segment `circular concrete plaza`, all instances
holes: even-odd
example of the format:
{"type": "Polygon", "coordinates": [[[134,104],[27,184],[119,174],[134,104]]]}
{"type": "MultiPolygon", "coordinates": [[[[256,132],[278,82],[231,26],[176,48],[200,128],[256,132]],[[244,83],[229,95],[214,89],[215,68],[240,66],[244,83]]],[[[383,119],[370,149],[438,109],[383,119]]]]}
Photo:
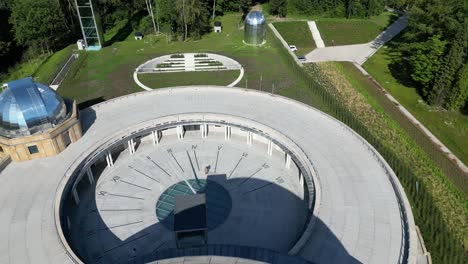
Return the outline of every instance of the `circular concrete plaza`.
{"type": "Polygon", "coordinates": [[[219,87],[191,86],[142,92],[118,98],[96,105],[81,112],[84,136],[58,156],[21,163],[12,163],[0,174],[1,234],[4,239],[0,244],[0,263],[157,263],[178,263],[194,261],[202,263],[415,263],[418,247],[413,217],[406,197],[395,175],[378,153],[357,134],[340,122],[313,108],[283,97],[250,90],[219,87]],[[205,194],[207,218],[206,245],[193,248],[179,248],[174,229],[176,197],[205,194]]]}

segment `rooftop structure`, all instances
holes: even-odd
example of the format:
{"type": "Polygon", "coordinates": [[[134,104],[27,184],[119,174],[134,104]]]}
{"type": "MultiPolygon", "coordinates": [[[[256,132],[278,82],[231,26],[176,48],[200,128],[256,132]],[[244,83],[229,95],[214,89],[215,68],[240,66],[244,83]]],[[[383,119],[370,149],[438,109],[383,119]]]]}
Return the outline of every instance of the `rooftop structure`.
{"type": "Polygon", "coordinates": [[[184,195],[175,196],[174,219],[174,232],[175,230],[178,248],[183,248],[188,247],[205,245],[207,241],[207,221],[206,198],[205,194],[201,193],[200,194],[184,195]]]}
{"type": "Polygon", "coordinates": [[[206,199],[205,194],[194,194],[190,195],[180,195],[175,197],[174,220],[174,231],[186,231],[203,229],[207,229],[206,206],[206,199]]]}
{"type": "Polygon", "coordinates": [[[0,157],[10,156],[12,160],[17,161],[29,160],[38,157],[45,157],[54,155],[60,152],[73,142],[81,137],[81,127],[77,115],[77,111],[75,103],[71,101],[66,101],[59,96],[54,90],[44,84],[33,82],[32,77],[9,82],[4,85],[4,90],[0,95],[0,157]]]}
{"type": "Polygon", "coordinates": [[[12,137],[29,136],[54,127],[64,121],[67,116],[67,109],[63,99],[53,90],[47,86],[39,83],[33,82],[32,77],[26,78],[10,82],[6,84],[6,89],[0,95],[0,135],[6,137],[12,137]]]}
{"type": "MultiPolygon", "coordinates": [[[[8,234],[0,245],[0,262],[23,263],[34,261],[40,263],[108,263],[125,262],[144,263],[188,255],[217,255],[251,259],[269,263],[416,263],[421,252],[410,205],[396,175],[373,147],[343,123],[311,107],[287,98],[258,91],[219,87],[194,86],[156,90],[128,95],[93,106],[80,113],[86,135],[58,156],[24,163],[11,163],[0,175],[1,187],[8,191],[0,192],[3,216],[0,234],[8,234]],[[193,194],[197,183],[210,177],[230,193],[232,204],[226,219],[208,233],[208,247],[181,250],[176,248],[174,234],[155,215],[155,201],[172,185],[183,181],[193,194]],[[275,253],[295,259],[279,261],[275,253]]],[[[219,204],[216,215],[224,208],[226,204],[219,204]]],[[[210,200],[207,193],[207,211],[210,200]]]]}

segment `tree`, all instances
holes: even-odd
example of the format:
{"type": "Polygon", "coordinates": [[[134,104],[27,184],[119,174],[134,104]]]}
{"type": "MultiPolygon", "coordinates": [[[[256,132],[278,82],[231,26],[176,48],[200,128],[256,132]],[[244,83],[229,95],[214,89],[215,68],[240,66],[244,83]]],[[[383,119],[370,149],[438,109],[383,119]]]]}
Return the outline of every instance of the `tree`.
{"type": "Polygon", "coordinates": [[[448,95],[451,91],[452,86],[457,73],[463,66],[467,51],[468,27],[468,22],[466,26],[460,28],[459,32],[456,36],[455,40],[452,44],[435,81],[434,85],[430,94],[429,93],[428,101],[430,104],[437,105],[446,105],[446,100],[448,95]]]}
{"type": "Polygon", "coordinates": [[[466,61],[464,66],[457,75],[457,80],[451,92],[448,96],[446,105],[445,107],[450,110],[456,110],[468,105],[468,65],[466,61]]]}
{"type": "Polygon", "coordinates": [[[241,11],[244,15],[248,13],[250,9],[250,7],[252,3],[252,1],[250,0],[238,0],[239,7],[239,11],[241,11]]]}
{"type": "Polygon", "coordinates": [[[189,35],[194,38],[198,38],[209,29],[209,23],[210,15],[209,8],[206,1],[200,0],[176,0],[175,5],[175,9],[177,13],[176,21],[173,21],[174,24],[178,26],[178,28],[182,28],[183,36],[183,40],[186,41],[189,35]]]}
{"type": "Polygon", "coordinates": [[[149,15],[151,18],[151,22],[152,22],[155,34],[158,34],[159,32],[159,23],[157,27],[156,24],[154,17],[154,11],[153,13],[152,1],[154,0],[145,0],[146,7],[149,15]]]}
{"type": "Polygon", "coordinates": [[[271,0],[270,3],[270,8],[269,13],[273,15],[276,15],[281,17],[285,17],[287,13],[287,0],[271,0]]]}
{"type": "Polygon", "coordinates": [[[188,20],[190,28],[190,36],[196,39],[200,38],[202,34],[208,31],[210,27],[210,16],[209,7],[206,1],[202,0],[193,0],[189,8],[189,20],[188,20]]]}
{"type": "MultiPolygon", "coordinates": [[[[403,42],[400,47],[404,57],[409,59],[405,63],[407,67],[409,75],[421,89],[421,95],[431,104],[443,106],[449,108],[453,108],[451,96],[453,89],[460,89],[455,87],[457,78],[461,68],[466,62],[468,35],[467,31],[468,25],[466,18],[468,11],[468,6],[465,1],[451,0],[429,0],[425,1],[413,1],[408,26],[402,37],[403,42]]],[[[398,4],[408,4],[408,1],[400,0],[392,0],[398,4]]]]}
{"type": "Polygon", "coordinates": [[[213,22],[215,18],[216,6],[216,0],[213,0],[212,16],[213,22]]]}
{"type": "Polygon", "coordinates": [[[11,6],[11,16],[9,20],[12,25],[15,38],[17,42],[30,48],[36,51],[41,51],[42,53],[49,52],[53,49],[58,47],[63,44],[64,39],[69,31],[66,27],[66,22],[58,1],[52,0],[38,0],[34,1],[26,0],[15,0],[11,6]]]}
{"type": "Polygon", "coordinates": [[[364,0],[363,2],[365,7],[366,13],[366,17],[369,18],[372,16],[374,16],[380,14],[384,8],[383,2],[380,0],[364,0]]]}
{"type": "MultiPolygon", "coordinates": [[[[288,9],[293,13],[308,15],[321,15],[352,18],[364,18],[380,14],[383,11],[386,0],[287,0],[288,4],[288,9]]],[[[272,4],[273,0],[270,1],[272,4]]]]}
{"type": "Polygon", "coordinates": [[[412,0],[387,0],[386,3],[386,5],[399,10],[407,10],[411,8],[416,1],[412,0]]]}
{"type": "Polygon", "coordinates": [[[4,58],[9,52],[12,45],[12,41],[13,41],[10,31],[11,26],[8,22],[8,17],[9,13],[5,10],[0,10],[0,28],[2,28],[2,30],[0,30],[0,58],[4,58]]]}
{"type": "Polygon", "coordinates": [[[423,96],[427,97],[431,91],[432,85],[433,80],[439,69],[441,63],[440,60],[444,52],[446,42],[440,40],[440,36],[432,36],[428,41],[421,43],[417,43],[410,46],[406,53],[409,59],[408,61],[410,66],[411,72],[410,77],[423,88],[423,96]]]}

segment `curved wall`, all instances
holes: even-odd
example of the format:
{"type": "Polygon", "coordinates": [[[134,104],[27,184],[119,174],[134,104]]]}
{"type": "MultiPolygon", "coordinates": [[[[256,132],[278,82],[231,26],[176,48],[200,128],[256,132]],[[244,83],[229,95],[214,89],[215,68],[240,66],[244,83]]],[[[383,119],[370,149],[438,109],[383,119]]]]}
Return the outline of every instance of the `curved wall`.
{"type": "MultiPolygon", "coordinates": [[[[392,170],[379,154],[360,136],[340,122],[310,107],[287,98],[244,89],[227,89],[219,87],[209,87],[203,86],[160,90],[129,95],[115,99],[93,107],[87,111],[96,111],[98,119],[109,118],[108,110],[125,109],[124,104],[131,105],[135,111],[145,108],[161,111],[154,115],[165,117],[158,118],[158,123],[185,122],[192,117],[194,121],[202,122],[215,120],[235,125],[238,121],[230,121],[228,117],[245,120],[243,126],[248,127],[248,123],[272,128],[273,131],[266,133],[279,142],[284,135],[300,146],[310,161],[301,164],[311,164],[310,159],[314,161],[314,167],[309,169],[314,179],[315,188],[321,192],[315,196],[314,219],[319,219],[331,229],[332,234],[336,235],[340,233],[326,218],[338,213],[343,207],[337,199],[329,196],[339,192],[343,195],[365,195],[371,203],[358,199],[355,209],[365,217],[368,211],[377,213],[381,210],[394,210],[390,219],[382,218],[383,222],[392,223],[392,230],[382,229],[384,237],[371,243],[372,247],[386,248],[388,256],[376,255],[400,263],[414,263],[416,255],[416,237],[414,222],[409,203],[399,182],[392,170]],[[348,176],[346,188],[336,182],[336,176],[348,176]],[[349,169],[345,174],[341,170],[331,171],[333,165],[349,169]],[[227,114],[223,121],[209,116],[217,116],[227,114]],[[381,239],[387,239],[392,246],[384,246],[381,239]],[[378,195],[388,196],[388,201],[381,200],[378,195]],[[166,119],[168,112],[179,113],[166,119]],[[372,175],[366,175],[366,171],[373,170],[372,175]],[[184,116],[174,121],[173,116],[184,116]],[[374,191],[383,188],[384,193],[374,191]],[[199,120],[201,112],[205,119],[199,120]],[[342,157],[332,153],[343,153],[342,157]],[[396,238],[391,239],[390,233],[396,238]]],[[[64,180],[59,187],[55,205],[55,218],[59,234],[66,248],[73,254],[67,244],[60,225],[60,206],[66,195],[62,190],[71,188],[69,179],[78,175],[74,172],[82,171],[86,164],[85,159],[90,161],[97,156],[92,153],[101,153],[114,143],[146,129],[155,128],[154,117],[146,119],[140,114],[136,119],[132,121],[124,116],[119,122],[130,125],[131,129],[124,128],[119,135],[106,136],[82,152],[69,169],[64,180]]],[[[329,250],[315,240],[325,238],[315,227],[305,230],[309,238],[299,240],[304,246],[291,249],[291,254],[299,254],[307,259],[318,262],[316,258],[320,258],[320,252],[325,253],[329,250]]],[[[355,247],[357,251],[348,254],[363,261],[365,257],[360,256],[365,250],[361,251],[359,235],[355,247]]],[[[123,127],[111,122],[108,127],[123,127]]],[[[373,225],[379,226],[380,219],[375,219],[373,225]]],[[[342,222],[355,225],[341,217],[342,222]]],[[[93,136],[97,129],[91,126],[93,136]]],[[[330,219],[341,219],[338,215],[330,219]]],[[[357,224],[367,224],[358,220],[357,224]]],[[[344,248],[351,247],[345,244],[344,248]]]]}
{"type": "MultiPolygon", "coordinates": [[[[76,190],[79,183],[88,176],[88,172],[92,165],[106,158],[106,155],[111,154],[127,144],[130,139],[148,136],[154,131],[160,131],[177,127],[177,126],[200,125],[204,124],[210,126],[220,125],[240,128],[243,130],[251,132],[259,136],[256,140],[271,140],[275,146],[291,157],[292,162],[296,166],[298,171],[304,178],[308,192],[306,198],[310,214],[303,229],[303,235],[299,237],[292,250],[296,251],[301,248],[307,240],[313,225],[312,214],[314,210],[315,198],[319,193],[316,189],[314,183],[315,172],[311,163],[300,147],[295,144],[286,136],[281,134],[274,130],[254,121],[239,117],[219,114],[195,113],[170,116],[149,121],[127,130],[116,134],[104,142],[77,165],[66,182],[65,188],[57,195],[61,197],[59,207],[55,209],[59,216],[60,222],[58,226],[59,233],[63,234],[66,240],[61,240],[68,249],[72,249],[69,244],[67,239],[67,232],[74,225],[67,216],[66,211],[71,209],[64,210],[64,205],[67,200],[73,199],[73,192],[76,190]]],[[[70,252],[75,261],[79,262],[80,260],[76,254],[70,252]]],[[[245,132],[242,136],[246,136],[245,132]]]]}

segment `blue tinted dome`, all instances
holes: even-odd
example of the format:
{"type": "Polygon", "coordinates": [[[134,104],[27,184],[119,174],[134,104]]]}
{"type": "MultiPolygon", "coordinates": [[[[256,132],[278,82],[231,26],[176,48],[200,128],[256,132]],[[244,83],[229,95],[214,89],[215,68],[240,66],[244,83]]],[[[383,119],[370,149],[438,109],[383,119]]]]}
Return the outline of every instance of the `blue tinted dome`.
{"type": "Polygon", "coordinates": [[[39,83],[34,83],[31,77],[6,83],[8,87],[0,94],[0,135],[8,137],[13,137],[31,135],[48,129],[54,127],[65,119],[67,115],[67,110],[63,99],[57,93],[47,86],[39,83]]]}
{"type": "Polygon", "coordinates": [[[251,25],[258,25],[265,24],[265,18],[261,11],[251,11],[247,16],[245,20],[245,23],[251,25]]]}

